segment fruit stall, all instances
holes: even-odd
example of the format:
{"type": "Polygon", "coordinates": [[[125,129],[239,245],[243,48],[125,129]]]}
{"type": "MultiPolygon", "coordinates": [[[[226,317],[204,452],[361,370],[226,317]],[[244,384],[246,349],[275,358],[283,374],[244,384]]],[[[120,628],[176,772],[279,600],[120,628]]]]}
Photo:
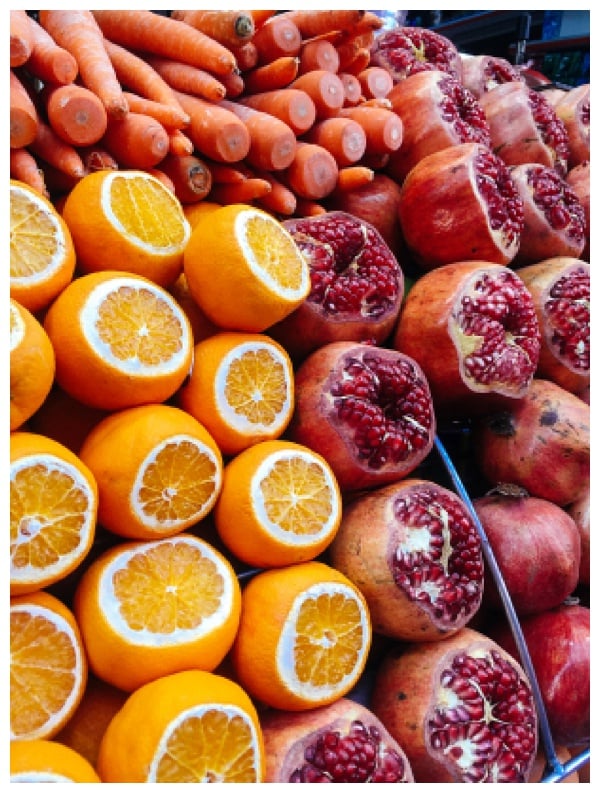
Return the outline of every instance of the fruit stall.
{"type": "Polygon", "coordinates": [[[111,10],[10,10],[10,780],[14,782],[443,782],[590,782],[590,135],[589,39],[576,12],[395,12],[348,10],[111,10]],[[549,58],[556,51],[576,54],[568,67],[549,58]]]}

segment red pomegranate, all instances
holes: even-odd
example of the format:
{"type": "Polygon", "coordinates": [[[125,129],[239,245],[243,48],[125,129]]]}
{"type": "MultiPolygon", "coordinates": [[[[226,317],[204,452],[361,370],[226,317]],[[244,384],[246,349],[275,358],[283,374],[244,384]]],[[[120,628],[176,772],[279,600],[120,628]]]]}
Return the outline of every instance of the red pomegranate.
{"type": "Polygon", "coordinates": [[[523,163],[536,163],[555,168],[563,177],[567,171],[569,155],[569,139],[565,126],[552,105],[541,93],[530,88],[524,82],[509,82],[498,86],[481,96],[479,100],[489,123],[493,149],[508,165],[517,165],[523,163]]]}
{"type": "Polygon", "coordinates": [[[475,55],[460,53],[462,64],[462,84],[477,98],[496,87],[507,82],[522,82],[523,78],[521,72],[507,60],[501,57],[486,55],[475,55]]]}
{"type": "Polygon", "coordinates": [[[481,543],[474,521],[460,498],[452,492],[432,481],[408,478],[361,494],[346,505],[340,527],[329,549],[331,563],[355,583],[367,601],[374,631],[391,638],[406,641],[432,641],[444,638],[464,627],[477,611],[481,603],[484,571],[481,543]]]}
{"type": "Polygon", "coordinates": [[[566,177],[566,181],[576,195],[584,209],[585,227],[585,245],[581,257],[587,261],[591,260],[589,247],[590,243],[590,160],[584,160],[584,161],[570,169],[566,177]]]}
{"type": "Polygon", "coordinates": [[[381,722],[364,706],[347,698],[343,698],[330,705],[302,712],[265,711],[260,718],[266,757],[265,783],[319,783],[323,782],[354,783],[398,783],[414,781],[410,765],[402,748],[392,737],[381,722]]]}
{"type": "Polygon", "coordinates": [[[409,173],[403,183],[398,212],[404,239],[417,264],[424,270],[430,270],[445,264],[465,260],[481,260],[504,265],[510,263],[518,252],[524,219],[522,200],[504,162],[487,147],[476,143],[462,143],[425,156],[409,173]]]}
{"type": "Polygon", "coordinates": [[[429,382],[436,409],[444,413],[464,413],[486,410],[501,397],[520,398],[528,389],[537,367],[540,347],[540,332],[532,298],[517,274],[507,267],[483,261],[462,261],[436,268],[417,279],[406,297],[392,341],[393,347],[414,358],[422,368],[429,382]]]}
{"type": "Polygon", "coordinates": [[[587,587],[590,587],[590,490],[589,488],[571,504],[567,506],[567,511],[574,521],[577,527],[580,536],[581,544],[581,559],[579,573],[579,583],[587,587]]]}
{"type": "Polygon", "coordinates": [[[569,150],[568,167],[572,168],[585,161],[590,159],[590,84],[582,84],[568,91],[555,103],[555,110],[558,117],[563,123],[566,129],[569,142],[569,150]]]}
{"type": "Polygon", "coordinates": [[[432,448],[436,427],[435,416],[428,383],[419,365],[411,358],[395,350],[354,342],[334,342],[323,346],[307,357],[297,369],[295,383],[295,409],[287,433],[291,439],[310,447],[322,455],[332,467],[342,490],[352,491],[384,485],[408,475],[424,460],[432,448]]]}
{"type": "Polygon", "coordinates": [[[323,344],[340,340],[381,343],[390,334],[399,314],[403,293],[404,276],[397,259],[377,229],[368,222],[346,212],[332,211],[320,215],[286,220],[282,223],[293,237],[308,262],[311,276],[311,290],[306,300],[289,316],[269,329],[269,333],[284,345],[293,359],[298,362],[323,344]]]}
{"type": "Polygon", "coordinates": [[[390,650],[378,667],[369,706],[405,751],[417,782],[471,783],[476,782],[527,782],[537,751],[537,717],[530,685],[519,663],[496,643],[478,631],[463,627],[458,633],[441,641],[415,643],[390,650]]]}
{"type": "MultiPolygon", "coordinates": [[[[484,496],[474,499],[473,504],[484,529],[516,611],[520,616],[537,613],[559,605],[573,593],[578,583],[581,553],[581,541],[575,521],[563,508],[547,500],[530,496],[523,488],[508,484],[499,486],[484,496]]],[[[486,577],[485,597],[488,602],[497,608],[502,608],[502,601],[491,577],[486,577]]]]}
{"type": "Polygon", "coordinates": [[[458,79],[440,70],[431,70],[417,73],[395,85],[389,93],[388,98],[395,113],[401,118],[403,127],[403,139],[401,147],[390,155],[386,172],[401,183],[409,172],[423,157],[447,147],[469,142],[490,146],[491,140],[489,127],[483,110],[472,93],[466,89],[458,79]]]}
{"type": "Polygon", "coordinates": [[[484,417],[476,426],[474,432],[474,449],[482,475],[493,485],[508,482],[522,486],[533,496],[547,499],[563,507],[575,501],[590,487],[590,405],[551,381],[534,378],[524,397],[506,405],[504,409],[484,417]]]}
{"type": "Polygon", "coordinates": [[[542,335],[542,344],[537,372],[537,376],[554,382],[571,392],[581,394],[590,382],[590,298],[591,288],[589,263],[578,258],[557,256],[521,268],[517,271],[533,299],[542,335]]]}
{"type": "Polygon", "coordinates": [[[395,83],[421,71],[438,68],[460,80],[462,75],[462,62],[457,48],[451,40],[432,30],[416,26],[398,26],[393,29],[378,33],[371,48],[370,65],[384,67],[390,72],[395,83]]]}

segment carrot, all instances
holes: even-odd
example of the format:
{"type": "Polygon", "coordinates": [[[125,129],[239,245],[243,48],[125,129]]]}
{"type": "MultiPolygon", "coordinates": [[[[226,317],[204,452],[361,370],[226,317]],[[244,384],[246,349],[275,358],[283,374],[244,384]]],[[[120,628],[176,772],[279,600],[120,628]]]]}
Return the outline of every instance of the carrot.
{"type": "Polygon", "coordinates": [[[244,80],[240,72],[236,70],[230,74],[222,76],[221,80],[226,90],[226,98],[230,99],[234,99],[240,96],[244,92],[245,86],[244,80]]]}
{"type": "Polygon", "coordinates": [[[275,15],[257,30],[253,38],[258,54],[258,64],[262,65],[283,56],[295,56],[299,54],[302,44],[302,37],[296,25],[281,15],[275,15]]]}
{"type": "Polygon", "coordinates": [[[341,168],[355,163],[361,159],[366,149],[366,135],[362,126],[351,119],[337,116],[322,120],[313,125],[303,138],[307,141],[322,146],[333,155],[339,168],[341,168]]]}
{"type": "Polygon", "coordinates": [[[267,10],[251,10],[250,13],[252,15],[255,31],[259,28],[273,16],[275,15],[276,11],[275,9],[271,9],[267,10]]]}
{"type": "Polygon", "coordinates": [[[219,104],[210,102],[196,96],[192,96],[181,92],[176,92],[177,97],[192,120],[185,132],[191,139],[199,152],[209,158],[221,162],[235,162],[243,160],[249,152],[250,146],[250,134],[244,122],[239,119],[237,115],[219,104]]]}
{"type": "Polygon", "coordinates": [[[169,153],[157,167],[172,180],[176,197],[183,203],[194,203],[206,197],[210,192],[212,185],[212,177],[210,169],[202,159],[191,154],[178,156],[169,153]]]}
{"type": "Polygon", "coordinates": [[[90,10],[45,10],[39,12],[39,22],[58,44],[70,52],[76,59],[82,83],[100,97],[110,117],[121,118],[127,113],[128,107],[120,84],[105,47],[103,35],[90,10]]]}
{"type": "Polygon", "coordinates": [[[210,101],[216,102],[226,97],[226,89],[222,82],[213,75],[206,71],[197,67],[171,59],[153,55],[145,55],[144,58],[147,62],[173,90],[197,96],[210,101]]]}
{"type": "Polygon", "coordinates": [[[239,46],[230,48],[235,57],[238,70],[242,72],[245,72],[256,67],[258,63],[258,51],[253,41],[249,40],[239,46]]]}
{"type": "Polygon", "coordinates": [[[236,66],[235,59],[230,50],[209,36],[181,21],[146,10],[123,10],[110,9],[92,11],[106,38],[129,49],[138,50],[178,60],[219,75],[230,73],[236,66]]]}
{"type": "Polygon", "coordinates": [[[153,176],[161,182],[171,193],[175,194],[175,186],[173,182],[168,175],[158,167],[146,169],[146,173],[153,176]]]}
{"type": "Polygon", "coordinates": [[[263,196],[257,198],[256,201],[262,208],[276,215],[285,216],[292,216],[296,210],[297,199],[294,193],[275,176],[270,172],[261,170],[257,170],[255,175],[265,180],[270,184],[271,190],[263,196]]]}
{"type": "Polygon", "coordinates": [[[169,148],[169,137],[165,127],[149,115],[130,111],[124,118],[110,120],[102,140],[103,144],[123,168],[147,169],[155,166],[167,155],[169,148]]]}
{"type": "Polygon", "coordinates": [[[11,68],[10,73],[10,148],[19,148],[29,145],[35,138],[37,132],[39,117],[34,103],[29,93],[23,83],[11,68]]]}
{"type": "Polygon", "coordinates": [[[297,217],[311,217],[325,214],[327,211],[326,207],[314,200],[297,197],[296,208],[294,215],[297,217]]]}
{"type": "Polygon", "coordinates": [[[374,97],[370,99],[367,99],[363,97],[363,101],[361,102],[361,106],[368,107],[372,107],[381,108],[389,110],[393,110],[393,105],[391,101],[388,97],[374,97]]]}
{"type": "Polygon", "coordinates": [[[245,94],[257,93],[265,91],[275,90],[289,86],[298,75],[299,63],[299,58],[292,56],[283,56],[268,63],[244,73],[245,89],[245,94]]]}
{"type": "Polygon", "coordinates": [[[393,79],[389,71],[383,67],[369,66],[357,75],[363,94],[367,99],[376,98],[387,97],[393,86],[393,79]]]}
{"type": "Polygon", "coordinates": [[[280,16],[293,22],[299,28],[302,38],[309,38],[337,30],[346,30],[354,28],[361,20],[365,13],[364,11],[335,9],[331,10],[318,10],[310,9],[296,9],[283,12],[280,16]]]}
{"type": "Polygon", "coordinates": [[[108,118],[105,107],[97,95],[86,87],[73,83],[73,84],[53,86],[47,85],[42,91],[41,95],[45,103],[48,122],[53,129],[63,140],[77,147],[91,145],[98,142],[103,136],[107,128],[108,118]]]}
{"type": "Polygon", "coordinates": [[[74,146],[66,142],[56,134],[50,125],[43,120],[39,119],[36,137],[29,147],[30,151],[41,161],[74,178],[80,178],[85,175],[86,171],[84,164],[78,151],[74,146]]]}
{"type": "Polygon", "coordinates": [[[80,147],[78,150],[87,171],[91,172],[99,170],[117,170],[120,166],[113,156],[104,148],[98,144],[86,147],[80,147]]]}
{"type": "Polygon", "coordinates": [[[30,24],[33,42],[33,47],[27,63],[27,71],[43,82],[64,85],[74,82],[78,74],[78,64],[73,55],[65,49],[57,44],[53,38],[34,18],[30,18],[30,24]]]}
{"type": "Polygon", "coordinates": [[[25,10],[10,10],[10,67],[15,68],[26,63],[30,56],[33,46],[33,37],[30,25],[30,18],[25,10]]]}
{"type": "Polygon", "coordinates": [[[343,84],[338,76],[326,70],[315,70],[298,76],[289,87],[305,91],[311,98],[315,104],[317,120],[335,115],[343,105],[345,96],[343,84]]]}
{"type": "Polygon", "coordinates": [[[207,161],[207,165],[211,173],[213,183],[223,183],[232,184],[242,181],[252,175],[253,173],[245,163],[228,164],[211,161],[207,161]]]}
{"type": "Polygon", "coordinates": [[[383,154],[395,151],[401,146],[403,138],[403,124],[399,116],[394,111],[384,108],[362,104],[354,107],[342,108],[339,115],[345,118],[352,119],[362,126],[366,135],[366,154],[383,154]]]}
{"type": "Polygon", "coordinates": [[[340,168],[336,185],[335,192],[349,192],[356,190],[373,181],[375,173],[374,169],[361,165],[353,165],[340,168]]]}
{"type": "Polygon", "coordinates": [[[284,122],[270,114],[239,103],[223,99],[219,105],[233,113],[244,123],[250,136],[250,147],[246,158],[250,166],[271,170],[280,170],[288,167],[294,158],[296,147],[296,136],[293,130],[284,122]]]}
{"type": "Polygon", "coordinates": [[[339,169],[333,156],[324,147],[300,140],[297,144],[295,157],[285,174],[285,180],[288,187],[299,197],[317,201],[328,195],[336,186],[339,169]]]}
{"type": "Polygon", "coordinates": [[[316,38],[304,42],[299,55],[300,62],[299,67],[299,74],[303,74],[310,71],[317,70],[327,70],[336,73],[339,68],[339,57],[335,47],[329,40],[316,38]]]}
{"type": "Polygon", "coordinates": [[[363,97],[361,87],[357,77],[355,75],[345,72],[338,72],[338,76],[342,82],[344,89],[344,106],[353,106],[359,103],[363,97]]]}
{"type": "Polygon", "coordinates": [[[336,48],[340,62],[339,71],[344,71],[354,61],[361,50],[368,49],[372,46],[374,39],[374,34],[370,31],[366,32],[360,32],[345,36],[337,43],[336,48]]]}
{"type": "Polygon", "coordinates": [[[270,192],[271,188],[270,183],[264,179],[256,177],[250,177],[239,182],[233,183],[223,183],[213,184],[209,197],[209,200],[222,204],[230,204],[251,202],[258,199],[262,199],[270,192]]]}
{"type": "Polygon", "coordinates": [[[180,129],[169,129],[167,130],[169,137],[169,153],[178,156],[189,155],[193,154],[195,148],[192,140],[180,129]]]}
{"type": "Polygon", "coordinates": [[[292,88],[285,88],[271,91],[252,94],[239,98],[240,103],[254,109],[269,113],[284,122],[294,131],[296,135],[300,135],[307,131],[313,124],[316,118],[316,107],[310,96],[304,91],[292,88]]]}
{"type": "Polygon", "coordinates": [[[20,181],[30,186],[44,196],[49,198],[49,192],[45,184],[44,173],[38,165],[37,161],[28,149],[24,148],[10,149],[10,177],[20,181]]]}
{"type": "Polygon", "coordinates": [[[357,75],[364,71],[369,65],[371,56],[369,47],[362,47],[357,50],[353,59],[344,64],[344,70],[349,73],[357,75]]]}
{"type": "Polygon", "coordinates": [[[170,17],[183,21],[227,47],[235,47],[252,38],[255,32],[254,21],[250,11],[224,9],[222,10],[192,10],[172,11],[170,17]]]}
{"type": "Polygon", "coordinates": [[[132,92],[125,90],[124,94],[129,106],[130,112],[135,112],[144,114],[152,117],[166,128],[175,129],[179,129],[185,126],[182,122],[182,114],[189,118],[182,109],[178,110],[171,105],[167,105],[132,92]]]}

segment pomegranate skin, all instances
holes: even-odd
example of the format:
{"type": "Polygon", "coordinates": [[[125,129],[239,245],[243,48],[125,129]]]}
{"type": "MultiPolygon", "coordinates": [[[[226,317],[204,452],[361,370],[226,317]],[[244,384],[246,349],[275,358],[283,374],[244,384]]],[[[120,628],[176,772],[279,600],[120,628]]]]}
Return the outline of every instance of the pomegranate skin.
{"type": "Polygon", "coordinates": [[[347,698],[342,698],[330,705],[302,712],[265,711],[261,716],[261,727],[265,746],[266,764],[265,782],[281,783],[298,782],[414,782],[412,770],[403,750],[382,724],[368,708],[347,698]],[[353,759],[344,759],[339,765],[336,776],[329,770],[324,770],[319,740],[326,740],[331,749],[331,755],[335,754],[334,733],[340,741],[353,732],[363,738],[363,728],[372,733],[368,742],[375,750],[371,763],[362,757],[363,767],[353,771],[349,766],[353,759]]]}
{"type": "Polygon", "coordinates": [[[574,521],[577,527],[580,536],[581,544],[581,557],[579,573],[579,583],[586,587],[590,587],[590,492],[589,488],[579,498],[567,507],[567,511],[574,521]]]}
{"type": "Polygon", "coordinates": [[[503,58],[489,55],[473,55],[461,53],[462,67],[462,84],[477,98],[496,87],[507,82],[523,82],[522,75],[510,62],[503,58]]]}
{"type": "Polygon", "coordinates": [[[389,650],[377,669],[369,706],[403,748],[409,760],[416,782],[527,782],[537,751],[537,717],[529,683],[519,663],[491,639],[478,631],[466,627],[452,636],[441,641],[398,646],[389,650]],[[506,702],[511,696],[519,701],[519,708],[506,708],[506,702]],[[499,679],[502,674],[504,683],[497,688],[491,681],[499,679]],[[482,687],[480,672],[489,676],[482,687]],[[503,690],[496,699],[493,692],[503,690]]]}
{"type": "Polygon", "coordinates": [[[569,140],[569,146],[570,150],[568,164],[570,169],[590,159],[590,84],[582,84],[568,91],[557,101],[554,107],[557,115],[565,126],[569,140]]]}
{"type": "Polygon", "coordinates": [[[585,229],[585,245],[581,257],[589,262],[590,256],[590,160],[584,160],[584,161],[570,169],[567,174],[566,179],[567,183],[575,193],[584,209],[585,229]]]}
{"type": "Polygon", "coordinates": [[[524,487],[532,496],[543,498],[564,507],[573,502],[590,487],[590,405],[551,381],[534,378],[525,396],[500,412],[483,417],[474,430],[474,450],[482,474],[493,487],[505,481],[524,487]]]}

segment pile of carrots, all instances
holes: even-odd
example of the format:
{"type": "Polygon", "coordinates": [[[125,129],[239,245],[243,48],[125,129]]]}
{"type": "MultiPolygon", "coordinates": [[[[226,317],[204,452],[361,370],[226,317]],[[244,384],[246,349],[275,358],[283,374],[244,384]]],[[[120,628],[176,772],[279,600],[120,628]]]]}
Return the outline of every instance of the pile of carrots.
{"type": "Polygon", "coordinates": [[[370,49],[382,20],[369,10],[306,10],[282,11],[173,11],[168,14],[142,10],[10,11],[10,175],[54,198],[67,193],[84,174],[103,168],[148,170],[162,180],[184,204],[207,198],[219,203],[248,202],[281,216],[320,214],[327,198],[338,191],[352,189],[369,181],[402,142],[402,125],[387,96],[393,85],[388,71],[370,64],[370,49]]]}

